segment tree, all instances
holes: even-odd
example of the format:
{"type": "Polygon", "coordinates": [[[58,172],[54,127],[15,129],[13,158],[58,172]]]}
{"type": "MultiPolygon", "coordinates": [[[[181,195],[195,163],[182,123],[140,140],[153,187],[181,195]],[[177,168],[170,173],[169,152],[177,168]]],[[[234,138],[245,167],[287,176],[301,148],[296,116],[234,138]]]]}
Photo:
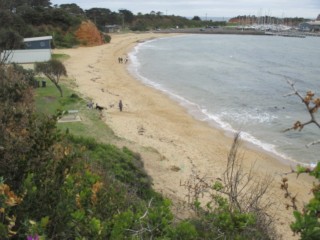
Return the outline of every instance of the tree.
{"type": "Polygon", "coordinates": [[[132,12],[128,10],[124,9],[120,9],[119,12],[121,14],[124,16],[124,21],[127,23],[132,23],[134,19],[134,16],[132,12]]]}
{"type": "Polygon", "coordinates": [[[2,65],[9,60],[10,55],[12,54],[12,50],[15,49],[16,49],[22,46],[22,39],[23,39],[17,32],[7,29],[1,29],[0,32],[0,66],[2,65]]]}
{"type": "Polygon", "coordinates": [[[1,0],[0,3],[0,9],[13,10],[11,9],[12,1],[12,0],[1,0]]]}
{"type": "Polygon", "coordinates": [[[50,0],[28,0],[27,2],[29,3],[27,4],[33,7],[50,7],[51,5],[51,4],[50,0]]]}
{"type": "Polygon", "coordinates": [[[114,14],[111,10],[103,8],[92,8],[90,9],[85,11],[86,15],[90,20],[94,22],[99,29],[102,30],[106,24],[113,24],[115,23],[113,17],[114,19],[113,14],[114,14]]]}
{"type": "Polygon", "coordinates": [[[27,35],[30,31],[31,28],[32,30],[32,26],[28,25],[26,21],[17,13],[14,13],[8,10],[0,10],[0,27],[1,25],[0,29],[4,30],[6,29],[12,31],[16,31],[20,35],[24,37],[28,37],[33,35],[29,34],[31,35],[27,35]]]}
{"type": "Polygon", "coordinates": [[[79,15],[84,15],[84,13],[83,9],[78,6],[77,4],[73,3],[71,4],[61,4],[60,7],[61,8],[72,14],[79,15]]]}
{"type": "Polygon", "coordinates": [[[35,72],[39,74],[40,73],[44,74],[57,88],[59,91],[62,98],[63,96],[63,92],[61,87],[59,84],[60,78],[63,76],[67,76],[67,72],[65,67],[61,61],[53,59],[46,62],[38,63],[35,64],[35,72]]]}
{"type": "Polygon", "coordinates": [[[192,19],[192,20],[197,21],[201,21],[201,18],[198,16],[194,16],[192,19]]]}
{"type": "MultiPolygon", "coordinates": [[[[25,6],[27,5],[31,7],[50,7],[51,5],[51,4],[50,0],[10,0],[10,9],[16,8],[21,6],[25,6]]],[[[4,0],[4,2],[9,2],[6,0],[4,0]]]]}

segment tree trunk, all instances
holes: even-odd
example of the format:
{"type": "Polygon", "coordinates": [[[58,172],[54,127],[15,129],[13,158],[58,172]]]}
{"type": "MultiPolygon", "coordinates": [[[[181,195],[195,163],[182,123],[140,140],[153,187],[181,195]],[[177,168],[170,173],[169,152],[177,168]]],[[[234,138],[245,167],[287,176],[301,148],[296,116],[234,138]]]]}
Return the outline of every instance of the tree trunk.
{"type": "Polygon", "coordinates": [[[63,92],[61,87],[59,86],[61,85],[56,84],[56,86],[58,89],[60,93],[60,97],[63,97],[63,92]]]}
{"type": "Polygon", "coordinates": [[[62,89],[60,85],[54,81],[52,81],[59,91],[60,93],[60,97],[63,97],[63,93],[62,89]]]}

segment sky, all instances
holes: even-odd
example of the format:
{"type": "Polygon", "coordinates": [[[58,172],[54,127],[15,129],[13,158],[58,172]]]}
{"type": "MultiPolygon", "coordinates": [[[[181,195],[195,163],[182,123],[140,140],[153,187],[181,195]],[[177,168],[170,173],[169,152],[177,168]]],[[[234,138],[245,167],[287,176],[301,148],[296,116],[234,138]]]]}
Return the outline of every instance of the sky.
{"type": "Polygon", "coordinates": [[[254,15],[258,16],[267,15],[278,17],[301,17],[315,19],[320,13],[320,0],[80,0],[76,1],[68,0],[51,0],[52,5],[55,5],[75,3],[84,10],[96,7],[101,8],[106,8],[117,13],[119,9],[126,9],[130,11],[134,14],[140,13],[144,14],[152,12],[150,11],[161,12],[167,15],[172,15],[188,17],[199,16],[203,21],[207,17],[234,17],[240,15],[254,15]]]}

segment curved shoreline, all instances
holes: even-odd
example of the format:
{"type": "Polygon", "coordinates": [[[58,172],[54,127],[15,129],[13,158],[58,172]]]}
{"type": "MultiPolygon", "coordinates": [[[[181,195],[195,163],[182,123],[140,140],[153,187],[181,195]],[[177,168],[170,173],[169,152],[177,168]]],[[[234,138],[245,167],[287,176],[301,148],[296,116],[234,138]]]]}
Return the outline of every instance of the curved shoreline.
{"type": "MultiPolygon", "coordinates": [[[[161,39],[162,37],[157,38],[152,38],[139,41],[137,45],[128,54],[130,60],[134,59],[128,67],[129,72],[135,78],[143,84],[163,93],[178,104],[184,107],[189,114],[199,121],[207,123],[211,127],[221,130],[228,138],[230,138],[239,131],[230,126],[227,122],[224,122],[213,115],[205,112],[197,103],[191,102],[186,99],[182,96],[174,93],[171,90],[164,87],[155,82],[140,75],[136,68],[140,65],[135,59],[140,46],[143,44],[154,41],[156,39],[161,39]]],[[[263,152],[269,155],[273,158],[277,159],[282,163],[288,166],[295,166],[300,165],[312,167],[312,164],[301,162],[282,153],[276,150],[277,146],[260,140],[256,138],[248,132],[244,132],[240,131],[243,140],[249,148],[254,150],[263,152]]],[[[190,34],[183,34],[175,37],[185,36],[190,34]]]]}
{"type": "MultiPolygon", "coordinates": [[[[139,42],[154,38],[176,36],[171,34],[140,33],[142,34],[113,34],[111,43],[101,46],[84,48],[55,50],[56,52],[68,54],[70,58],[65,63],[69,74],[75,81],[77,86],[75,90],[103,106],[108,107],[104,120],[114,131],[116,135],[143,146],[154,148],[163,156],[161,160],[149,158],[143,160],[146,171],[152,177],[155,189],[170,197],[174,196],[182,200],[186,199],[186,191],[180,184],[186,181],[195,169],[202,175],[206,175],[213,178],[220,177],[225,170],[227,155],[232,143],[232,138],[227,137],[224,132],[196,119],[188,114],[187,110],[161,92],[144,84],[129,74],[126,65],[117,63],[118,57],[127,55],[139,42]],[[124,110],[120,113],[116,106],[120,98],[123,102],[124,110]],[[173,166],[180,170],[173,171],[173,166]]],[[[268,197],[273,198],[277,201],[272,210],[277,216],[276,222],[280,233],[284,235],[286,239],[293,239],[289,224],[293,219],[292,211],[285,211],[285,201],[280,186],[281,174],[291,171],[289,166],[282,163],[277,159],[264,152],[249,147],[244,144],[241,148],[241,154],[244,160],[243,165],[246,171],[255,163],[254,175],[259,176],[268,174],[275,179],[268,197]]],[[[309,191],[312,180],[306,176],[302,176],[297,180],[296,175],[292,174],[288,176],[292,189],[299,194],[300,200],[306,202],[309,198],[309,191]]]]}

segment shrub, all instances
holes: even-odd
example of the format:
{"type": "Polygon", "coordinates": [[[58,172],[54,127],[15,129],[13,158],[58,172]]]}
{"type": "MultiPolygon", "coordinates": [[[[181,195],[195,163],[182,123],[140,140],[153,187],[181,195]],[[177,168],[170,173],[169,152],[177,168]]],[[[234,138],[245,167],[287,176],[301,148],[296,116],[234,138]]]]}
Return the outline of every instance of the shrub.
{"type": "Polygon", "coordinates": [[[0,238],[3,239],[8,239],[16,235],[16,233],[14,229],[16,222],[16,217],[12,212],[12,208],[19,204],[23,201],[23,199],[17,196],[10,188],[7,184],[5,184],[2,177],[0,177],[0,238]]]}
{"type": "Polygon", "coordinates": [[[275,231],[273,220],[269,215],[267,211],[272,204],[270,201],[264,201],[263,197],[272,181],[269,175],[259,179],[253,179],[252,172],[252,168],[248,173],[244,172],[241,165],[242,159],[237,157],[240,134],[236,135],[228,156],[227,166],[223,176],[219,177],[217,181],[213,183],[205,177],[201,177],[195,170],[188,181],[183,184],[189,192],[187,196],[189,205],[195,212],[197,217],[194,221],[197,230],[201,239],[211,239],[215,238],[234,239],[275,239],[278,237],[275,231]],[[209,200],[204,202],[204,196],[209,200]]]}
{"type": "Polygon", "coordinates": [[[104,38],[105,43],[110,43],[111,41],[111,36],[106,34],[105,33],[104,38]]]}

